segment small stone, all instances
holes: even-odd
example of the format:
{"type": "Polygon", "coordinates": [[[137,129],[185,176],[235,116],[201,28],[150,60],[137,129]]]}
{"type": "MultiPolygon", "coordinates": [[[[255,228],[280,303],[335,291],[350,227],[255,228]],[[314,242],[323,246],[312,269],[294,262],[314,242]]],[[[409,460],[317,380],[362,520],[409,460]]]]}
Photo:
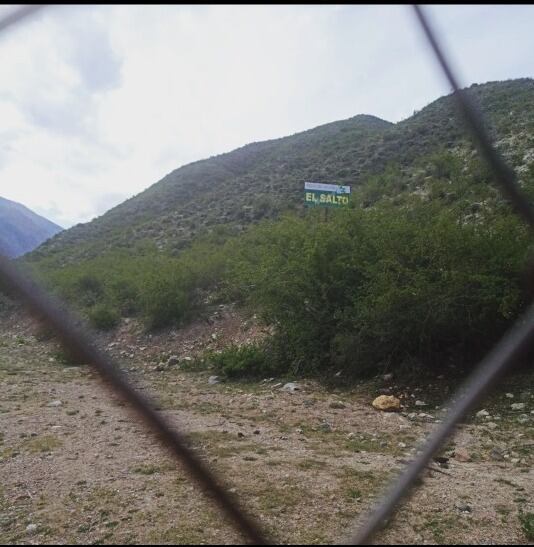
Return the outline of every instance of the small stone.
{"type": "Polygon", "coordinates": [[[418,406],[426,406],[426,403],[422,401],[418,400],[416,400],[415,405],[418,406]]]}
{"type": "Polygon", "coordinates": [[[506,397],[511,399],[514,398],[514,394],[510,393],[506,393],[505,395],[506,397]]]}
{"type": "Polygon", "coordinates": [[[464,448],[459,448],[455,449],[454,456],[454,458],[458,461],[463,463],[471,461],[471,457],[468,451],[464,448]]]}
{"type": "Polygon", "coordinates": [[[372,401],[372,405],[375,409],[387,412],[393,412],[400,411],[401,408],[399,399],[393,396],[381,395],[372,401]]]}
{"type": "Polygon", "coordinates": [[[58,407],[63,405],[62,401],[58,400],[55,400],[51,402],[46,406],[51,407],[58,407]]]}
{"type": "Polygon", "coordinates": [[[242,432],[238,432],[237,436],[239,437],[237,438],[243,438],[245,436],[242,432]]]}
{"type": "Polygon", "coordinates": [[[406,448],[407,445],[405,443],[401,442],[399,442],[398,445],[399,448],[406,448]]]}
{"type": "Polygon", "coordinates": [[[393,375],[392,373],[388,373],[388,374],[383,375],[383,380],[385,381],[389,381],[393,379],[393,375]]]}
{"type": "Polygon", "coordinates": [[[260,430],[256,429],[253,433],[253,434],[258,435],[260,434],[260,430]]]}
{"type": "Polygon", "coordinates": [[[179,363],[179,359],[178,356],[174,355],[171,355],[167,361],[167,365],[169,366],[173,366],[179,363]]]}
{"type": "Polygon", "coordinates": [[[527,423],[529,420],[529,416],[525,414],[521,414],[517,419],[518,423],[523,424],[527,423]]]}
{"type": "Polygon", "coordinates": [[[38,530],[38,525],[34,524],[29,524],[26,528],[26,532],[29,534],[35,534],[38,530]]]}
{"type": "Polygon", "coordinates": [[[327,433],[332,431],[332,426],[327,422],[323,422],[319,427],[320,430],[327,433]]]}
{"type": "Polygon", "coordinates": [[[342,403],[337,401],[333,401],[335,402],[330,403],[329,408],[334,409],[344,409],[347,407],[342,403]]]}
{"type": "Polygon", "coordinates": [[[514,410],[523,410],[525,407],[525,403],[514,403],[511,405],[511,409],[514,410]]]}
{"type": "Polygon", "coordinates": [[[497,461],[503,461],[504,459],[504,454],[502,450],[496,447],[491,450],[489,455],[492,460],[497,461]]]}
{"type": "Polygon", "coordinates": [[[477,412],[476,415],[477,418],[485,418],[491,415],[488,414],[490,413],[485,410],[481,410],[477,412]]]}
{"type": "Polygon", "coordinates": [[[208,384],[210,385],[214,385],[220,383],[220,379],[219,376],[210,376],[208,379],[208,384]]]}
{"type": "Polygon", "coordinates": [[[281,389],[281,391],[290,392],[288,393],[293,393],[296,391],[300,390],[300,388],[297,383],[289,382],[290,383],[286,383],[281,389]]]}
{"type": "Polygon", "coordinates": [[[459,511],[462,513],[470,513],[472,512],[472,508],[467,504],[457,505],[458,512],[459,511]]]}
{"type": "Polygon", "coordinates": [[[499,426],[495,423],[493,422],[489,422],[485,425],[489,428],[491,429],[495,429],[499,426]]]}

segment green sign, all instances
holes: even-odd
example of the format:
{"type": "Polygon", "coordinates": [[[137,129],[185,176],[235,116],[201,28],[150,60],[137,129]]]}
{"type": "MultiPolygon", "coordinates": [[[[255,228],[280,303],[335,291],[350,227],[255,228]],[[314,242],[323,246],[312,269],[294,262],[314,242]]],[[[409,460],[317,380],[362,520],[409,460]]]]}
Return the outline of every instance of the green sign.
{"type": "Polygon", "coordinates": [[[345,207],[349,206],[351,188],[348,186],[344,186],[332,184],[305,182],[305,205],[309,207],[345,207]]]}

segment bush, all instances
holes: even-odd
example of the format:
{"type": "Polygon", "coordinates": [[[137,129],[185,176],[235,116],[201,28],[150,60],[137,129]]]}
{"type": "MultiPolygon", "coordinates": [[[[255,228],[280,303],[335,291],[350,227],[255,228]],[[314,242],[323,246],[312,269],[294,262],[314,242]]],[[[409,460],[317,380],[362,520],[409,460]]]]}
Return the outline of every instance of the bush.
{"type": "Polygon", "coordinates": [[[88,314],[88,318],[92,326],[100,330],[110,330],[118,325],[120,317],[116,310],[109,308],[104,304],[98,304],[89,310],[88,314]]]}
{"type": "Polygon", "coordinates": [[[251,344],[243,346],[232,345],[219,352],[211,352],[206,357],[207,362],[213,366],[216,371],[232,379],[248,377],[264,377],[279,372],[279,365],[277,368],[268,351],[264,346],[251,344]]]}
{"type": "Polygon", "coordinates": [[[310,374],[342,368],[355,375],[374,373],[379,365],[389,368],[416,361],[429,365],[443,365],[451,358],[468,362],[475,360],[493,344],[525,305],[518,277],[529,242],[527,231],[513,215],[496,213],[475,222],[465,220],[462,212],[446,209],[438,202],[425,203],[415,199],[401,208],[383,202],[367,210],[339,211],[326,223],[313,213],[302,219],[288,217],[278,223],[267,223],[250,232],[239,244],[232,266],[230,286],[268,323],[276,326],[275,345],[278,357],[295,374],[310,374]]]}

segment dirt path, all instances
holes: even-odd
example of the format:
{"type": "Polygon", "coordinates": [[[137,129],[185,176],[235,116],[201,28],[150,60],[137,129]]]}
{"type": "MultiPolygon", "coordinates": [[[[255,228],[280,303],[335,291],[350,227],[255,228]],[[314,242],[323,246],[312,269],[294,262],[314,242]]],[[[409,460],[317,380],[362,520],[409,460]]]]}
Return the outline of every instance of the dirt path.
{"type": "MultiPolygon", "coordinates": [[[[135,382],[159,396],[161,410],[190,435],[195,447],[224,478],[249,511],[259,518],[278,541],[289,543],[326,543],[344,540],[355,522],[411,453],[412,449],[440,418],[435,406],[414,407],[415,399],[426,397],[420,391],[402,415],[376,412],[368,403],[386,388],[395,393],[394,385],[369,384],[348,390],[327,390],[312,382],[298,382],[301,389],[292,394],[281,391],[278,380],[253,384],[207,384],[208,373],[183,372],[179,365],[156,371],[158,362],[172,353],[182,357],[231,338],[243,341],[254,334],[231,313],[214,322],[158,337],[143,336],[133,324],[125,324],[114,338],[105,340],[135,382]]],[[[241,541],[211,504],[202,497],[187,477],[119,399],[109,392],[88,368],[61,364],[55,344],[36,339],[28,322],[2,322],[0,333],[0,543],[232,543],[241,541]]],[[[463,462],[451,457],[446,474],[428,471],[422,485],[378,541],[392,543],[526,543],[518,516],[520,512],[534,512],[534,414],[532,376],[521,378],[511,398],[500,392],[485,406],[492,418],[478,418],[462,427],[448,451],[449,456],[459,447],[466,448],[471,461],[463,462]],[[509,407],[521,399],[526,407],[519,412],[509,407]]]]}

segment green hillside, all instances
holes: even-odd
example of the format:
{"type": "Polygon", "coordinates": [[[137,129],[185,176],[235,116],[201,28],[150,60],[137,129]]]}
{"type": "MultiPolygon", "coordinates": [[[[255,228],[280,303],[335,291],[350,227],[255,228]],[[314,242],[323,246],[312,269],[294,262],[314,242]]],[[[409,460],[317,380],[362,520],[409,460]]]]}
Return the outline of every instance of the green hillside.
{"type": "MultiPolygon", "coordinates": [[[[147,239],[156,242],[159,248],[175,251],[182,249],[197,235],[218,224],[227,224],[239,229],[252,222],[276,216],[281,211],[302,208],[302,184],[307,180],[345,184],[355,187],[365,187],[371,175],[381,173],[393,162],[405,170],[413,170],[416,163],[438,149],[448,149],[462,156],[471,153],[471,144],[456,116],[452,97],[448,96],[439,99],[404,121],[392,124],[372,116],[361,115],[279,139],[250,144],[234,151],[184,166],[172,172],[145,191],[121,204],[90,223],[76,226],[58,235],[30,256],[32,260],[55,254],[62,262],[97,255],[107,248],[130,247],[133,242],[147,239]]],[[[485,114],[492,130],[498,137],[503,152],[519,167],[534,161],[534,80],[528,79],[473,85],[468,91],[485,114]]],[[[414,177],[414,186],[420,186],[422,182],[414,177]]]]}
{"type": "MultiPolygon", "coordinates": [[[[531,244],[529,231],[506,203],[455,116],[452,97],[443,97],[397,125],[362,115],[281,139],[248,145],[236,151],[182,167],[142,193],[90,223],[65,231],[38,249],[23,261],[54,291],[78,308],[99,329],[113,328],[123,316],[137,316],[150,329],[179,326],[210,311],[211,306],[224,302],[236,303],[272,327],[273,335],[260,346],[230,348],[222,354],[206,355],[206,361],[226,375],[321,374],[341,369],[354,376],[400,367],[445,367],[452,363],[468,368],[488,350],[524,309],[529,297],[520,280],[531,244]],[[351,207],[326,216],[303,207],[303,183],[308,180],[352,185],[351,207]]],[[[534,80],[521,80],[472,86],[468,91],[485,114],[499,149],[516,168],[526,198],[534,202],[534,80]]]]}

